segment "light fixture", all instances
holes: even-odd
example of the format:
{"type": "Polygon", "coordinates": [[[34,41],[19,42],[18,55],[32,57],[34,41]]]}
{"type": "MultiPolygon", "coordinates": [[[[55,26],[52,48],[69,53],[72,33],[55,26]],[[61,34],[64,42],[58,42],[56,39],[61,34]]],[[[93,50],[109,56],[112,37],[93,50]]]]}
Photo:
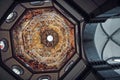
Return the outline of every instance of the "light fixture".
{"type": "Polygon", "coordinates": [[[6,19],[7,24],[8,23],[11,22],[15,20],[17,16],[17,13],[14,11],[10,13],[6,19]]]}
{"type": "Polygon", "coordinates": [[[16,66],[12,66],[12,70],[15,74],[20,75],[24,74],[23,73],[23,69],[19,66],[15,65],[16,66]]]}

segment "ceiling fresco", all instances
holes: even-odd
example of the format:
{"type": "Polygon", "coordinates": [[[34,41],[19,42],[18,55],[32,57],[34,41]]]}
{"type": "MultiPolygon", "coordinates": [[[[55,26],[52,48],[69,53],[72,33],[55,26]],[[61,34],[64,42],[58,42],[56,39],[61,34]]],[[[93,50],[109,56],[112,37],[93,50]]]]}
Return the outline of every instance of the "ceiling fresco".
{"type": "Polygon", "coordinates": [[[27,10],[23,17],[22,17],[14,27],[12,31],[14,45],[15,51],[14,51],[17,57],[22,61],[29,65],[33,70],[42,71],[55,70],[59,69],[62,65],[64,65],[67,60],[75,53],[74,32],[74,25],[71,23],[54,9],[55,8],[44,8],[40,9],[35,9],[27,10]]]}

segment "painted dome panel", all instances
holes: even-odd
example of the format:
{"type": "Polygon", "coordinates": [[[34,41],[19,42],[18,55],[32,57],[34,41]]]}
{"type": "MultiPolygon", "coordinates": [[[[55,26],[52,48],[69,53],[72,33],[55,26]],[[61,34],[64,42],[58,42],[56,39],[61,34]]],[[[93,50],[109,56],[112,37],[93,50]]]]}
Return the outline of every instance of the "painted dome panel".
{"type": "Polygon", "coordinates": [[[75,53],[74,30],[74,25],[69,21],[61,14],[55,9],[53,8],[41,8],[39,9],[33,9],[27,10],[23,16],[14,27],[12,31],[14,47],[15,48],[14,51],[15,54],[18,59],[26,64],[27,64],[35,71],[48,71],[57,70],[61,68],[71,57],[75,53]]]}

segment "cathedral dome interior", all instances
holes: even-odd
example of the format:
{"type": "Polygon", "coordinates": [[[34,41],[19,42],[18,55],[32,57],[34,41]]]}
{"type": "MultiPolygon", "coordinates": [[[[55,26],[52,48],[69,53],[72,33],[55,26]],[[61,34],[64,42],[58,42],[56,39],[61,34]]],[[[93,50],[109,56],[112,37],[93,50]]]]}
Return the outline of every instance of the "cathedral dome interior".
{"type": "Polygon", "coordinates": [[[0,3],[1,7],[0,8],[0,62],[0,80],[120,80],[120,22],[120,1],[118,0],[61,0],[1,0],[0,3]]]}

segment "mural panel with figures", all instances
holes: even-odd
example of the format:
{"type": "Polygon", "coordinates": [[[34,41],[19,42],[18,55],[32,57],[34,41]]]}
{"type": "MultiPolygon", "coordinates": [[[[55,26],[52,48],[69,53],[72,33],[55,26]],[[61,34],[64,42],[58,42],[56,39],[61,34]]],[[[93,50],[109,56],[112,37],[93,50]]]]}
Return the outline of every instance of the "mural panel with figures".
{"type": "Polygon", "coordinates": [[[56,11],[56,9],[52,8],[41,8],[39,9],[31,9],[27,11],[26,12],[25,14],[18,22],[14,27],[12,31],[14,47],[15,47],[14,52],[17,57],[23,62],[28,65],[29,65],[30,68],[36,71],[52,71],[60,69],[72,56],[75,52],[75,46],[74,29],[74,25],[69,21],[61,14],[56,11]]]}

